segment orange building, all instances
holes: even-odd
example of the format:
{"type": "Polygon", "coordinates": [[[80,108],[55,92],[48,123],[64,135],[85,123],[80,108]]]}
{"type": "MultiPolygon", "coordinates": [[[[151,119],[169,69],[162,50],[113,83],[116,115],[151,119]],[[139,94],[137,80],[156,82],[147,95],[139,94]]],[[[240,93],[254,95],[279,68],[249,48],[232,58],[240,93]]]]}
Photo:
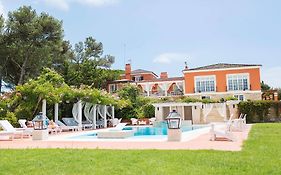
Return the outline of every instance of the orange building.
{"type": "Polygon", "coordinates": [[[126,63],[125,74],[121,75],[120,80],[110,82],[107,89],[112,93],[121,88],[126,83],[134,84],[140,88],[144,96],[150,96],[160,97],[171,96],[181,96],[183,95],[202,99],[206,98],[213,99],[218,99],[230,97],[235,97],[241,100],[245,100],[249,99],[254,100],[261,100],[260,71],[261,65],[243,64],[216,64],[190,69],[186,67],[183,71],[183,77],[168,77],[167,72],[162,72],[159,79],[155,72],[139,69],[131,71],[131,65],[126,63]]]}
{"type": "Polygon", "coordinates": [[[249,99],[254,100],[261,100],[260,69],[261,65],[243,64],[221,64],[223,63],[211,65],[190,69],[187,68],[183,70],[185,83],[185,95],[200,98],[208,98],[219,99],[233,96],[241,100],[245,100],[249,99]]]}

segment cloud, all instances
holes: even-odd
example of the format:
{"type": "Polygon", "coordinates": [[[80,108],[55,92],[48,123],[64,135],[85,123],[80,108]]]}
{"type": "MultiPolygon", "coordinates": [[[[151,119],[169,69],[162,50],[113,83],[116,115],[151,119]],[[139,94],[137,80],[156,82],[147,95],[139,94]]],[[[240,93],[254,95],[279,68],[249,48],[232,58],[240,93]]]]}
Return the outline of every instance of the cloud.
{"type": "Polygon", "coordinates": [[[173,62],[183,62],[189,60],[189,58],[188,60],[189,55],[184,53],[165,53],[161,54],[154,58],[153,61],[155,63],[165,64],[169,64],[173,62]]]}
{"type": "Polygon", "coordinates": [[[95,6],[93,7],[107,6],[116,4],[120,1],[118,0],[76,0],[78,3],[86,5],[95,6]]]}
{"type": "Polygon", "coordinates": [[[57,8],[61,10],[65,11],[69,10],[69,5],[67,1],[68,0],[44,0],[47,5],[57,8]]]}
{"type": "Polygon", "coordinates": [[[262,70],[261,77],[264,82],[275,88],[279,88],[280,87],[281,89],[281,77],[280,79],[281,71],[281,66],[277,66],[277,67],[266,68],[262,68],[262,70]]]}

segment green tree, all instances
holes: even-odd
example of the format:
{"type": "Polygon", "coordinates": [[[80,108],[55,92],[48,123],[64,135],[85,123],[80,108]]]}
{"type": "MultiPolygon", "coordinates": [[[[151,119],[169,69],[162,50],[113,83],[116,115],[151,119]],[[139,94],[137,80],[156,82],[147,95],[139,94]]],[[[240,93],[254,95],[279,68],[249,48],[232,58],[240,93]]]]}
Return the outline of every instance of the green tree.
{"type": "Polygon", "coordinates": [[[271,89],[271,88],[268,84],[264,83],[264,81],[261,82],[261,87],[262,91],[266,91],[271,89]]]}
{"type": "Polygon", "coordinates": [[[80,42],[75,45],[72,60],[68,64],[63,74],[67,84],[76,86],[80,86],[81,84],[88,85],[95,88],[105,88],[107,82],[113,80],[117,79],[121,73],[121,71],[114,71],[109,69],[114,62],[115,58],[110,55],[103,55],[103,44],[97,41],[92,37],[88,37],[84,42],[80,42]]]}
{"type": "MultiPolygon", "coordinates": [[[[3,73],[3,69],[5,66],[6,59],[5,58],[3,54],[0,54],[0,94],[2,91],[2,85],[3,73]]],[[[5,49],[4,51],[3,43],[4,45],[3,40],[3,35],[4,19],[2,15],[0,17],[0,53],[4,53],[5,49]]]]}
{"type": "Polygon", "coordinates": [[[37,14],[30,6],[23,6],[16,10],[8,13],[8,17],[5,23],[3,34],[3,45],[5,52],[4,54],[1,48],[1,54],[6,58],[5,73],[5,80],[11,83],[20,85],[30,78],[33,78],[39,75],[43,67],[53,67],[57,65],[56,62],[63,53],[65,53],[65,49],[63,39],[63,35],[62,22],[49,15],[46,13],[37,14]]]}

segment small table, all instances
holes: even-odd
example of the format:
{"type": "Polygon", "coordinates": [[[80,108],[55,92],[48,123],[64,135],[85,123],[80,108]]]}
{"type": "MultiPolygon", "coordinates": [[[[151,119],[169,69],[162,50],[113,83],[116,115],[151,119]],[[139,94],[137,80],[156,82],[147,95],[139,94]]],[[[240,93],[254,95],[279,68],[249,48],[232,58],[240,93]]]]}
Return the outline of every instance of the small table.
{"type": "Polygon", "coordinates": [[[47,140],[48,139],[48,135],[49,133],[48,129],[43,129],[45,130],[33,130],[32,135],[32,140],[47,140]]]}

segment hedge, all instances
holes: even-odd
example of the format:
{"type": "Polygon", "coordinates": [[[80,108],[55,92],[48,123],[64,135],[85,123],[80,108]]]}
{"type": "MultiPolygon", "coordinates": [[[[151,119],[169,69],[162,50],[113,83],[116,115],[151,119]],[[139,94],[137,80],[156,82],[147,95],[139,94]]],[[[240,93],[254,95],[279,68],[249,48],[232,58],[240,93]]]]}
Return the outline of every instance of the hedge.
{"type": "Polygon", "coordinates": [[[281,104],[280,102],[272,101],[264,101],[260,100],[258,101],[244,101],[239,103],[238,106],[240,113],[247,114],[247,123],[252,123],[267,122],[280,121],[280,110],[281,104]],[[275,111],[274,113],[270,113],[270,111],[275,111]]]}

